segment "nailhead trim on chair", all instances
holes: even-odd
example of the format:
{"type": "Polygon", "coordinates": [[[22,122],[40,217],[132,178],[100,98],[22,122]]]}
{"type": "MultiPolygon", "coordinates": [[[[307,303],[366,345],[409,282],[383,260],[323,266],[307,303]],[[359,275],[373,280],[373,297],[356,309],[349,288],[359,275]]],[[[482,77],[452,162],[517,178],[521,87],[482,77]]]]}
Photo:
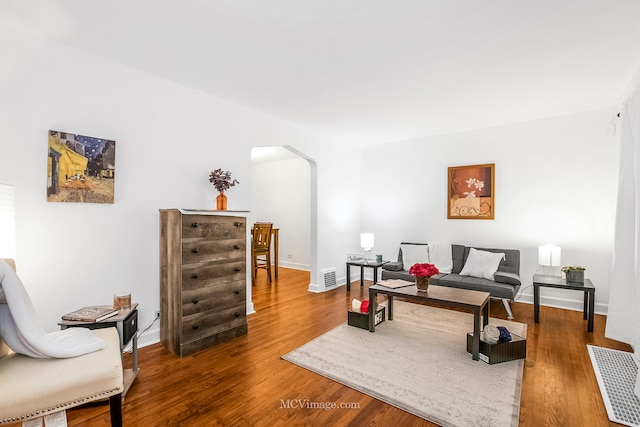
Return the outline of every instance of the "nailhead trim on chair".
{"type": "Polygon", "coordinates": [[[70,406],[74,407],[79,405],[86,401],[94,400],[103,396],[113,394],[113,392],[122,392],[124,387],[118,387],[113,389],[102,392],[85,397],[69,402],[59,404],[54,408],[50,408],[39,410],[30,414],[23,415],[18,417],[8,418],[0,420],[0,423],[13,423],[27,420],[27,419],[51,413],[56,412],[70,406]]]}

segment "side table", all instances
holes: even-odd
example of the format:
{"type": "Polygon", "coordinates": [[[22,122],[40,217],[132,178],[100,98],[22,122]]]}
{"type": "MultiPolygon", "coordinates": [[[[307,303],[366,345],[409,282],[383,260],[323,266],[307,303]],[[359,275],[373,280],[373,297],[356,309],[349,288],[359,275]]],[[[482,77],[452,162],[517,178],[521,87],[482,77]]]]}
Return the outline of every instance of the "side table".
{"type": "Polygon", "coordinates": [[[389,261],[384,260],[380,262],[373,260],[363,260],[361,261],[347,261],[346,265],[347,287],[347,291],[350,291],[350,267],[353,266],[360,267],[360,280],[361,288],[364,284],[364,268],[373,268],[373,284],[375,285],[377,282],[378,272],[378,268],[385,264],[389,263],[389,261]]]}
{"type": "Polygon", "coordinates": [[[137,309],[138,303],[133,303],[130,309],[119,310],[118,314],[109,318],[96,322],[91,322],[69,321],[63,320],[58,323],[63,330],[72,327],[82,327],[90,329],[98,329],[112,327],[116,327],[120,338],[120,345],[122,351],[131,341],[132,345],[132,369],[123,369],[123,375],[124,389],[122,394],[123,399],[135,378],[138,372],[137,336],[138,326],[138,313],[137,309]]]}
{"type": "Polygon", "coordinates": [[[534,297],[534,322],[539,324],[540,292],[540,287],[545,287],[561,289],[582,291],[584,293],[583,314],[583,319],[588,320],[588,332],[593,332],[595,297],[595,288],[590,279],[584,279],[584,283],[572,282],[568,282],[560,277],[541,275],[533,275],[534,297]]]}

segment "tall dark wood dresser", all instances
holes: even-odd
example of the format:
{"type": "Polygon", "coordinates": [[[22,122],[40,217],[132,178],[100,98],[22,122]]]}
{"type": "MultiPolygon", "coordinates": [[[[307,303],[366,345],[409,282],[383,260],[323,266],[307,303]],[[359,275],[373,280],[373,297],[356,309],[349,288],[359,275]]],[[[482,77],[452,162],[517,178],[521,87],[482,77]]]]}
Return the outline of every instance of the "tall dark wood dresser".
{"type": "Polygon", "coordinates": [[[246,262],[247,256],[246,217],[222,215],[217,214],[213,211],[192,211],[181,209],[161,209],[160,214],[160,333],[162,345],[177,355],[185,356],[247,333],[246,312],[246,262]]]}

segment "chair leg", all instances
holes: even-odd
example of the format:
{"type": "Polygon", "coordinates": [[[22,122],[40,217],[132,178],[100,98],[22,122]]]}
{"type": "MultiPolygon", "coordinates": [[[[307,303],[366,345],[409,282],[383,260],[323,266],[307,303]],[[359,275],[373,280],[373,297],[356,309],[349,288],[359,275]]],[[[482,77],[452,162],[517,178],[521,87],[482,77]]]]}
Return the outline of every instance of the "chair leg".
{"type": "Polygon", "coordinates": [[[268,278],[268,282],[271,283],[272,281],[271,266],[271,262],[270,253],[268,253],[266,258],[267,272],[268,278]]]}
{"type": "Polygon", "coordinates": [[[507,313],[507,318],[510,320],[514,318],[513,314],[511,309],[509,300],[505,298],[502,298],[502,301],[507,313]]]}
{"type": "Polygon", "coordinates": [[[110,411],[111,427],[122,427],[122,393],[115,395],[109,397],[110,411]]]}
{"type": "Polygon", "coordinates": [[[256,281],[257,271],[256,264],[256,260],[255,255],[252,254],[252,259],[251,257],[252,263],[251,269],[252,279],[252,285],[255,285],[256,281]]]}

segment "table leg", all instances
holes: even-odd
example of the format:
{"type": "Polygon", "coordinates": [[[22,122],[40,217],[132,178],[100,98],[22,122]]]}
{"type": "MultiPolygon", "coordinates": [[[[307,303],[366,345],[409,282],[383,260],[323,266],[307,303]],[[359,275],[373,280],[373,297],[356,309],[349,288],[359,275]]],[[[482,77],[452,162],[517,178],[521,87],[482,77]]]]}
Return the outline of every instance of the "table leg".
{"type": "Polygon", "coordinates": [[[369,291],[369,304],[370,302],[369,309],[368,319],[369,321],[369,331],[371,332],[375,332],[375,303],[377,296],[377,295],[376,291],[370,288],[369,291]]]}
{"type": "Polygon", "coordinates": [[[535,323],[539,323],[539,319],[540,297],[540,286],[537,284],[533,284],[534,288],[534,321],[535,323]]]}
{"type": "Polygon", "coordinates": [[[274,258],[275,268],[274,266],[275,274],[275,278],[278,278],[278,264],[279,254],[279,229],[274,229],[276,230],[272,230],[274,247],[274,258]]]}
{"type": "Polygon", "coordinates": [[[490,299],[488,299],[486,304],[483,309],[483,328],[484,330],[484,326],[488,325],[489,321],[490,303],[490,299]]]}
{"type": "Polygon", "coordinates": [[[132,371],[137,374],[138,368],[138,362],[137,341],[137,331],[136,329],[136,333],[133,334],[132,343],[132,371]]]}
{"type": "Polygon", "coordinates": [[[364,266],[361,266],[360,269],[360,282],[362,288],[364,284],[364,266]]]}
{"type": "Polygon", "coordinates": [[[374,270],[373,275],[373,285],[377,284],[378,269],[379,268],[375,267],[372,269],[374,270]]]}
{"type": "Polygon", "coordinates": [[[589,303],[589,311],[588,328],[588,332],[593,332],[594,326],[594,320],[595,298],[595,292],[591,292],[590,294],[589,303]]]}
{"type": "Polygon", "coordinates": [[[584,296],[583,301],[584,299],[583,308],[583,319],[586,320],[588,319],[588,313],[589,297],[589,293],[588,291],[584,291],[584,296]]]}
{"type": "Polygon", "coordinates": [[[389,321],[393,320],[393,297],[392,295],[388,295],[388,310],[389,308],[388,319],[389,321]]]}
{"type": "Polygon", "coordinates": [[[346,267],[346,285],[347,291],[350,291],[350,278],[351,280],[350,273],[350,266],[347,262],[346,267]]]}
{"type": "Polygon", "coordinates": [[[480,319],[481,311],[482,310],[478,309],[474,311],[474,330],[473,334],[472,353],[472,360],[479,360],[480,335],[480,319]]]}

